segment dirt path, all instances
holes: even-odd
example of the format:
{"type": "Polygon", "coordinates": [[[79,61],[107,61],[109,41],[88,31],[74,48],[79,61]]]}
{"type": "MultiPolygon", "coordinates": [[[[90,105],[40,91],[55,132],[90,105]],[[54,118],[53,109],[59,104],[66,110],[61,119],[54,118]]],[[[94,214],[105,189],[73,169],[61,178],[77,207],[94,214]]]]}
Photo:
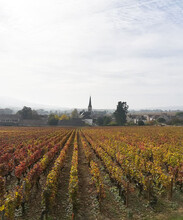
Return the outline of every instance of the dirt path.
{"type": "Polygon", "coordinates": [[[81,143],[80,144],[80,139],[78,136],[78,146],[79,144],[78,151],[78,172],[79,182],[78,201],[78,209],[77,213],[75,217],[75,220],[92,220],[97,219],[97,218],[99,211],[99,205],[96,196],[96,190],[93,184],[92,184],[90,172],[81,143]]]}
{"type": "Polygon", "coordinates": [[[69,207],[69,202],[68,198],[69,198],[68,194],[69,182],[70,175],[71,163],[73,151],[73,141],[71,145],[72,146],[70,146],[66,157],[65,164],[61,172],[61,173],[58,184],[58,188],[57,201],[56,200],[57,205],[53,214],[52,214],[50,219],[61,220],[69,219],[69,218],[71,215],[72,211],[70,205],[69,207]]]}
{"type": "Polygon", "coordinates": [[[98,158],[90,144],[86,139],[85,137],[84,137],[88,144],[88,145],[93,153],[92,155],[92,159],[99,165],[101,174],[104,181],[105,196],[106,197],[102,199],[101,203],[101,207],[100,214],[97,219],[104,220],[116,220],[125,219],[126,214],[125,209],[125,207],[119,195],[119,191],[115,184],[111,182],[109,175],[104,167],[103,162],[98,158]]]}

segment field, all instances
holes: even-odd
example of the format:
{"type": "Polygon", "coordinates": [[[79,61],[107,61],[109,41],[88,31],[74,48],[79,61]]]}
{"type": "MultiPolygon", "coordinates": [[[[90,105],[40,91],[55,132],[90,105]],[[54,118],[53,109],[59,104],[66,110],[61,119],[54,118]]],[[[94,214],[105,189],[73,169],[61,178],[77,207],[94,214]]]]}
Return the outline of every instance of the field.
{"type": "Polygon", "coordinates": [[[51,220],[56,219],[97,220],[140,219],[183,219],[183,175],[183,127],[107,127],[85,128],[61,128],[56,127],[34,128],[0,127],[0,215],[1,219],[31,220],[46,219],[51,220]]]}

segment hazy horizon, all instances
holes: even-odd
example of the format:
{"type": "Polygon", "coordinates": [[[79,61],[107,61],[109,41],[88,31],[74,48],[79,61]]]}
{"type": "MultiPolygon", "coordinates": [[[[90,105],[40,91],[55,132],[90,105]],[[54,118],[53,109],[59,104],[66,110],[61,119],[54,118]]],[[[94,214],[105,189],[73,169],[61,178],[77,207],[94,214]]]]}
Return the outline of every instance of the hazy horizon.
{"type": "MultiPolygon", "coordinates": [[[[83,104],[83,106],[72,106],[70,107],[58,105],[40,104],[28,102],[24,100],[10,99],[9,98],[10,102],[7,105],[5,100],[4,102],[1,98],[3,97],[0,97],[0,101],[1,105],[0,104],[0,109],[3,108],[17,109],[21,109],[25,106],[30,107],[33,109],[37,109],[52,110],[62,110],[60,111],[75,109],[87,109],[88,107],[88,103],[83,104]]],[[[136,108],[131,108],[131,106],[129,106],[129,110],[131,111],[135,110],[134,111],[152,110],[161,110],[166,111],[170,110],[171,111],[178,110],[182,111],[183,110],[183,106],[163,106],[165,107],[159,106],[152,107],[136,108]]],[[[117,104],[111,108],[97,108],[95,107],[95,103],[92,102],[93,109],[96,110],[115,110],[117,106],[117,104]]],[[[4,97],[4,100],[8,98],[6,97],[4,97]]]]}
{"type": "Polygon", "coordinates": [[[183,95],[182,85],[183,81],[183,2],[176,0],[92,0],[64,1],[38,0],[26,1],[22,0],[12,1],[0,0],[0,77],[1,81],[0,94],[0,106],[22,105],[32,104],[46,106],[55,106],[69,108],[87,108],[89,98],[91,94],[93,107],[97,109],[115,109],[118,101],[126,101],[131,109],[142,109],[177,106],[183,107],[182,99],[183,95]]]}

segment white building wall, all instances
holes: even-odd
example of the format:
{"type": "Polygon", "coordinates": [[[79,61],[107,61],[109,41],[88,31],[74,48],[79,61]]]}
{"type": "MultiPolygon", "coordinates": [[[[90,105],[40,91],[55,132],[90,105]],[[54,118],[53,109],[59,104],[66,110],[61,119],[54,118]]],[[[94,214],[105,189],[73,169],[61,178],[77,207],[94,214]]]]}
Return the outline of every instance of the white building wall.
{"type": "Polygon", "coordinates": [[[84,119],[84,122],[89,125],[93,125],[93,119],[84,119]]]}

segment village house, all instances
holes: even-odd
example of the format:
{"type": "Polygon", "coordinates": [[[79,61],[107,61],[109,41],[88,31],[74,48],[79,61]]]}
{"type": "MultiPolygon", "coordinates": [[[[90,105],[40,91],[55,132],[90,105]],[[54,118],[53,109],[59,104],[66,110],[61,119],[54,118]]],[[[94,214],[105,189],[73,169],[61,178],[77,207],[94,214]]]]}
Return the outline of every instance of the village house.
{"type": "Polygon", "coordinates": [[[150,123],[154,121],[158,121],[160,119],[164,119],[165,123],[168,123],[174,116],[170,114],[164,113],[160,112],[162,113],[146,114],[142,114],[144,113],[138,114],[129,114],[127,117],[127,122],[131,123],[138,124],[139,121],[143,121],[146,124],[150,123]]]}
{"type": "Polygon", "coordinates": [[[21,119],[20,116],[16,115],[12,115],[8,114],[7,115],[3,114],[4,115],[0,115],[0,125],[9,126],[17,126],[20,122],[21,119]]]}

